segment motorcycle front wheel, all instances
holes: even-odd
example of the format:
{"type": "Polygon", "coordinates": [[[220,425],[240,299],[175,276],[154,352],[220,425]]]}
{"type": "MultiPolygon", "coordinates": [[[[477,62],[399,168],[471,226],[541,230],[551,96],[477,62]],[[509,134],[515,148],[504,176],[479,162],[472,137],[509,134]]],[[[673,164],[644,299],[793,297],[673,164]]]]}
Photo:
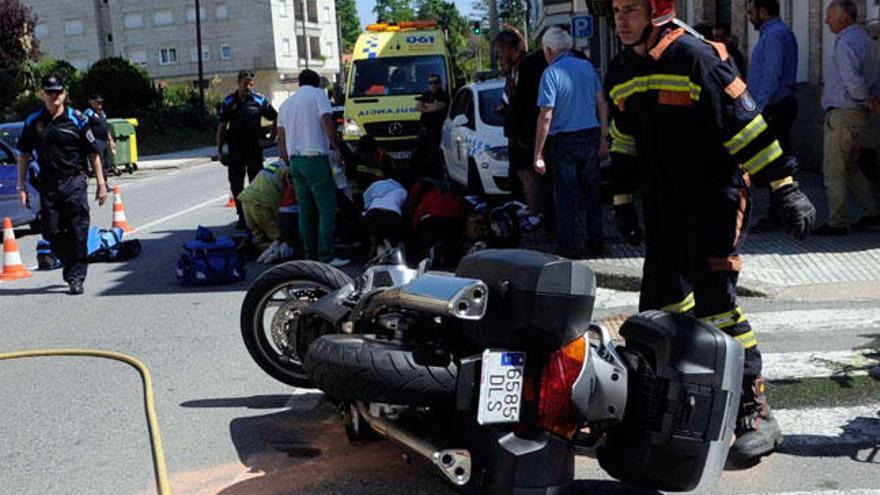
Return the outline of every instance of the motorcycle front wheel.
{"type": "Polygon", "coordinates": [[[303,359],[296,351],[296,335],[299,316],[306,307],[328,294],[351,282],[351,278],[343,272],[331,266],[319,262],[298,260],[278,265],[262,273],[248,290],[241,309],[240,323],[243,340],[252,358],[267,374],[284,383],[296,387],[315,388],[303,366],[303,359]]]}

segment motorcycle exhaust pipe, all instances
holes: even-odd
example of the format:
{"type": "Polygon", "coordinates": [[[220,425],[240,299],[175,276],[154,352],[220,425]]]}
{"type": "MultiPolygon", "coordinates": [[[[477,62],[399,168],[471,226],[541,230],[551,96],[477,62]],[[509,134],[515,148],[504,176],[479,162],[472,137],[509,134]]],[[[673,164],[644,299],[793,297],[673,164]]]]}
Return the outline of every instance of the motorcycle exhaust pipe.
{"type": "Polygon", "coordinates": [[[374,296],[367,306],[366,313],[372,318],[381,308],[398,308],[466,320],[481,320],[486,313],[489,291],[485,283],[480,280],[433,274],[428,273],[405,285],[384,291],[374,296]]]}
{"type": "Polygon", "coordinates": [[[440,473],[457,486],[464,486],[469,482],[471,475],[471,456],[469,450],[456,448],[443,448],[444,442],[437,439],[424,438],[420,437],[402,425],[387,419],[371,415],[369,409],[361,402],[357,402],[357,408],[360,414],[373,430],[383,437],[391,440],[423,458],[440,471],[440,473]]]}

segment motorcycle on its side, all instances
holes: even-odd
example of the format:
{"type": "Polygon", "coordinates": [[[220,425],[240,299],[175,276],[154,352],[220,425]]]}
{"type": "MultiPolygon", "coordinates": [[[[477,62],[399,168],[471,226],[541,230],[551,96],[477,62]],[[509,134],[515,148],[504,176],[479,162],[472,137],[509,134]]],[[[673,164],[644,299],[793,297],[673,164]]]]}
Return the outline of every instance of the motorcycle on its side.
{"type": "Polygon", "coordinates": [[[595,293],[595,276],[586,264],[539,252],[520,250],[485,250],[464,257],[454,274],[407,267],[399,250],[390,250],[377,257],[356,280],[328,265],[307,261],[291,261],[264,272],[248,291],[241,312],[242,335],[253,358],[270,375],[291,386],[319,388],[338,405],[349,439],[355,442],[377,436],[396,443],[431,465],[446,481],[468,493],[503,494],[562,494],[573,488],[575,453],[591,447],[603,469],[621,481],[656,490],[687,491],[715,482],[720,475],[731,442],[741,387],[743,349],[733,338],[694,318],[654,311],[629,317],[620,330],[626,345],[615,345],[606,329],[591,322],[595,293]]]}

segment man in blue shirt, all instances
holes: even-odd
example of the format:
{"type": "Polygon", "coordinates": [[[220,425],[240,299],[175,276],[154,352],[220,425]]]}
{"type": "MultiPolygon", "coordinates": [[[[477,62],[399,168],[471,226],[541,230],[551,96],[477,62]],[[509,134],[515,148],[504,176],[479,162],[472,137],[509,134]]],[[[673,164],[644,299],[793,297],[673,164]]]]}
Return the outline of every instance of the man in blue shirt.
{"type": "Polygon", "coordinates": [[[824,127],[824,151],[823,172],[829,208],[829,222],[813,232],[817,235],[844,235],[848,234],[847,209],[847,191],[851,191],[862,211],[862,217],[851,226],[857,230],[867,228],[880,222],[880,213],[871,186],[857,164],[861,138],[868,127],[868,115],[872,99],[878,95],[878,56],[876,45],[863,29],[856,24],[857,12],[853,0],[834,0],[829,4],[826,14],[826,23],[836,38],[831,60],[826,73],[821,103],[826,112],[824,127]]]}
{"type": "Polygon", "coordinates": [[[542,38],[544,55],[549,66],[542,75],[538,95],[539,112],[536,131],[534,165],[536,172],[543,175],[549,167],[552,174],[555,192],[559,254],[571,258],[579,258],[584,254],[578,249],[579,232],[576,220],[576,207],[582,194],[586,206],[587,222],[587,256],[597,256],[603,253],[601,219],[600,173],[597,157],[603,159],[608,156],[607,133],[607,109],[601,84],[591,63],[572,55],[572,37],[559,27],[550,27],[542,38]]]}
{"type": "MultiPolygon", "coordinates": [[[[760,37],[753,50],[748,76],[748,87],[767,124],[774,133],[786,154],[792,154],[790,139],[791,130],[797,113],[797,101],[794,95],[796,81],[798,60],[797,41],[792,31],[779,17],[780,8],[778,0],[750,0],[748,7],[749,19],[755,29],[760,31],[760,37]]],[[[769,214],[754,224],[753,231],[771,231],[780,229],[779,221],[769,214]]]]}

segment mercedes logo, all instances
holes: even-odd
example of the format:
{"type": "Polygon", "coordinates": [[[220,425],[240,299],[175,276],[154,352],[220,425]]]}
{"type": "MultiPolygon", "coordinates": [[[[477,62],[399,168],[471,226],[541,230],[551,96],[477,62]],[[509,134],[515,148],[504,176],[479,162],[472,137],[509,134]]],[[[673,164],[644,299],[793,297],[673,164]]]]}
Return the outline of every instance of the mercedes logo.
{"type": "Polygon", "coordinates": [[[398,136],[402,134],[403,130],[403,125],[399,122],[394,122],[389,125],[388,130],[389,134],[393,136],[398,136]]]}

